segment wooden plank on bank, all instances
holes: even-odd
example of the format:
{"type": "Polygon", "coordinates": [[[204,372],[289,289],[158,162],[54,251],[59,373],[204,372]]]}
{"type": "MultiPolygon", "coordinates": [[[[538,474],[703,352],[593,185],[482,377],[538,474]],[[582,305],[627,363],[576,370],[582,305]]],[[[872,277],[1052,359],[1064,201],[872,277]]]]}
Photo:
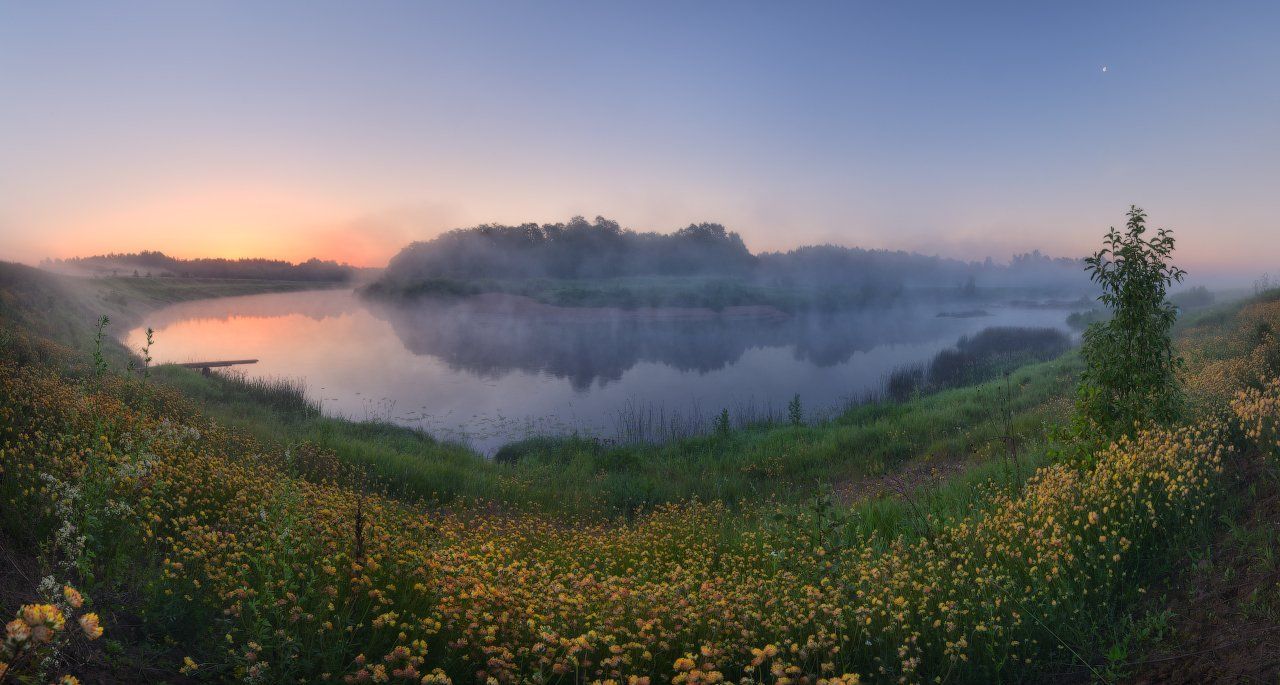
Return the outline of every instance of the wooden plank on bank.
{"type": "Polygon", "coordinates": [[[251,364],[256,364],[259,360],[255,359],[249,359],[245,360],[210,361],[204,362],[194,362],[178,363],[174,365],[188,368],[205,368],[224,367],[236,365],[251,364]]]}

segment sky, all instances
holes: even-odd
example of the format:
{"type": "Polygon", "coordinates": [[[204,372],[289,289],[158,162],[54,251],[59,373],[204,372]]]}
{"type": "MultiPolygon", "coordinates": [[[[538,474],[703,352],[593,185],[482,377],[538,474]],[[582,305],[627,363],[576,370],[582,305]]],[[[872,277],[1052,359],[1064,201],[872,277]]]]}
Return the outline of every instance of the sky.
{"type": "Polygon", "coordinates": [[[1192,269],[1252,277],[1280,270],[1280,3],[1268,2],[760,2],[279,2],[0,3],[0,259],[34,262],[44,258],[155,248],[177,256],[323,258],[379,267],[405,243],[476,223],[550,222],[601,214],[637,230],[669,231],[699,220],[724,223],[757,252],[823,242],[975,258],[1039,249],[1054,255],[1083,256],[1136,203],[1179,238],[1178,260],[1192,269]]]}

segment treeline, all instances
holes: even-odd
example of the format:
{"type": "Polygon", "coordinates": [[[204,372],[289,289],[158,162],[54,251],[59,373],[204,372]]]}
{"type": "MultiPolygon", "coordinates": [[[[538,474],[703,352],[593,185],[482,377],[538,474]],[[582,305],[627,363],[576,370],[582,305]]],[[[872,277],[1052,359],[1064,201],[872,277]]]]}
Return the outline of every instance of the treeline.
{"type": "Polygon", "coordinates": [[[450,231],[429,241],[412,243],[395,256],[388,265],[387,276],[401,282],[442,279],[598,278],[646,275],[746,275],[756,266],[756,259],[747,249],[740,236],[715,223],[694,224],[670,234],[644,233],[622,228],[617,222],[598,216],[593,223],[579,216],[565,223],[510,226],[491,224],[450,231]]]}
{"type": "Polygon", "coordinates": [[[352,279],[356,271],[355,267],[333,261],[312,259],[296,264],[287,261],[257,258],[230,259],[216,258],[179,259],[157,251],[144,251],[136,253],[119,253],[62,259],[44,260],[42,267],[58,270],[75,271],[101,276],[202,278],[243,279],[331,282],[345,282],[352,279]]]}
{"type": "Polygon", "coordinates": [[[576,217],[564,223],[510,226],[493,224],[453,230],[428,241],[412,243],[394,257],[374,291],[425,294],[459,289],[459,282],[532,279],[592,279],[646,276],[697,276],[745,278],[768,286],[817,289],[841,286],[890,291],[904,287],[1015,287],[1087,288],[1080,259],[1050,258],[1037,252],[1017,256],[1009,263],[958,260],[901,251],[873,250],[826,245],[801,247],[787,252],[751,254],[738,234],[717,223],[696,223],[667,234],[629,230],[610,219],[576,217]]]}
{"type": "Polygon", "coordinates": [[[1009,264],[1001,264],[989,257],[982,261],[967,261],[904,251],[872,250],[826,244],[800,247],[786,252],[764,253],[758,256],[758,276],[776,283],[817,287],[840,285],[863,287],[875,284],[884,290],[896,287],[955,287],[971,295],[977,287],[1038,287],[1058,289],[1079,289],[1089,284],[1081,275],[1083,260],[1071,258],[1051,258],[1037,251],[1013,256],[1009,264]]]}

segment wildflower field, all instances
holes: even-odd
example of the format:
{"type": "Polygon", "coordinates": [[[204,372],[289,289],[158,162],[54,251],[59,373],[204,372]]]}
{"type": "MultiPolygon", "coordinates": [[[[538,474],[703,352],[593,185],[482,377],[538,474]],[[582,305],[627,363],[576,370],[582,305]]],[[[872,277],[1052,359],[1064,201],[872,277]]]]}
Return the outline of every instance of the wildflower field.
{"type": "Polygon", "coordinates": [[[128,670],[127,646],[113,641],[113,622],[129,623],[133,641],[147,643],[172,680],[282,682],[512,683],[525,682],[706,683],[1007,682],[1096,673],[1108,626],[1143,603],[1145,595],[1216,522],[1231,497],[1239,462],[1275,456],[1280,405],[1280,301],[1262,298],[1190,325],[1180,338],[1195,412],[1184,426],[1141,431],[1082,464],[1054,459],[1027,476],[989,482],[960,514],[925,513],[916,526],[869,530],[848,507],[806,496],[745,506],[696,499],[663,504],[629,517],[579,516],[478,505],[446,507],[390,492],[332,453],[306,444],[282,448],[212,421],[177,392],[76,364],[72,353],[7,322],[0,371],[0,523],[6,544],[39,557],[41,581],[21,605],[8,607],[0,682],[49,682],[93,658],[128,670]]]}

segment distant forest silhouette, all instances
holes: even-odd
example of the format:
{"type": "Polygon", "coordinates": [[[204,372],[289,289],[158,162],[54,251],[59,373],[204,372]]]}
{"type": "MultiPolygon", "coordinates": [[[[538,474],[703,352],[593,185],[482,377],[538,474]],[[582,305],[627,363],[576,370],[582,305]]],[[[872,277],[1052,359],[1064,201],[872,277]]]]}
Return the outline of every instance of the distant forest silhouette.
{"type": "Polygon", "coordinates": [[[508,225],[490,224],[450,231],[431,240],[411,243],[391,260],[380,285],[385,291],[405,290],[419,283],[444,280],[467,281],[482,279],[591,279],[644,276],[693,276],[738,277],[762,284],[784,287],[873,286],[882,289],[904,286],[1009,286],[1080,287],[1088,283],[1082,276],[1082,259],[1050,258],[1037,251],[1014,256],[1008,264],[986,261],[966,261],[903,251],[873,250],[827,245],[806,246],[783,252],[751,253],[739,235],[716,223],[695,223],[671,233],[639,232],[621,227],[618,222],[599,216],[593,222],[579,216],[565,223],[508,225]]]}
{"type": "Polygon", "coordinates": [[[286,261],[258,258],[229,259],[215,258],[178,259],[157,251],[144,251],[136,253],[119,253],[43,261],[42,266],[57,270],[70,270],[102,276],[118,276],[245,279],[292,281],[347,282],[353,278],[356,269],[348,265],[314,258],[297,264],[286,261]]]}
{"type": "MultiPolygon", "coordinates": [[[[478,281],[545,279],[580,280],[631,277],[704,277],[739,280],[762,286],[794,289],[857,288],[876,293],[894,292],[904,287],[1034,287],[1079,289],[1087,285],[1080,258],[1051,258],[1037,251],[1016,255],[1007,263],[961,260],[912,252],[855,248],[827,244],[800,247],[784,252],[750,253],[740,235],[717,223],[694,223],[670,233],[637,232],[601,216],[591,221],[579,216],[562,223],[509,225],[490,224],[452,230],[430,240],[411,243],[392,258],[377,286],[384,292],[409,291],[426,282],[436,292],[475,293],[468,284],[478,281]]],[[[43,261],[44,267],[98,275],[350,282],[360,269],[342,263],[312,259],[299,263],[271,259],[175,258],[155,250],[43,261]]]]}

